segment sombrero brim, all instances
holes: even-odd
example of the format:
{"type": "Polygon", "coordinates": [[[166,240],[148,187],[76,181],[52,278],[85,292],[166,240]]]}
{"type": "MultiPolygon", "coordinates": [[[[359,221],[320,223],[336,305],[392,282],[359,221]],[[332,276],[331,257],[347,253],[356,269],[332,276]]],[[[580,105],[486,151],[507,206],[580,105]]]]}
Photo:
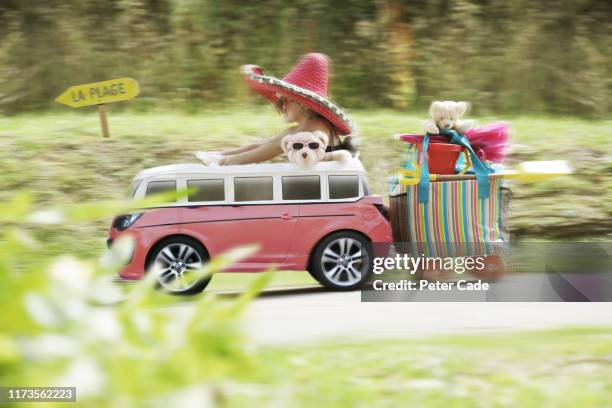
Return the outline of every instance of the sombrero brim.
{"type": "Polygon", "coordinates": [[[328,99],[314,92],[273,77],[263,75],[261,68],[255,65],[244,65],[241,70],[244,77],[248,85],[267,99],[274,103],[279,99],[278,94],[285,95],[295,100],[320,114],[324,117],[337,129],[338,133],[345,135],[353,133],[354,127],[352,122],[344,111],[328,99]]]}

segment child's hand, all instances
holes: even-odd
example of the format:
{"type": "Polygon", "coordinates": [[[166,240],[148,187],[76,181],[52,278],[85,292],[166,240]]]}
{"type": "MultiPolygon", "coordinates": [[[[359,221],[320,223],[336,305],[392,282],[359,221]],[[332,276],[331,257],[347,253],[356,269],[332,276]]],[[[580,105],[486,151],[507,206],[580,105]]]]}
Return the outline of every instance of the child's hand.
{"type": "Polygon", "coordinates": [[[222,160],[223,160],[224,156],[220,154],[212,152],[204,152],[200,151],[195,153],[196,156],[204,165],[209,166],[219,165],[222,160]]]}

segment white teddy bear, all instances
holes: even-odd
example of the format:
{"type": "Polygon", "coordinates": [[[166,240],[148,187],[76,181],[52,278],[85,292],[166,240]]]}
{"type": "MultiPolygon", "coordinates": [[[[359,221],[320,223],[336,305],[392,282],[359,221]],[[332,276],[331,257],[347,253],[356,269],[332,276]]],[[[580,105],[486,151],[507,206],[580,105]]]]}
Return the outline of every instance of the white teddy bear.
{"type": "Polygon", "coordinates": [[[441,129],[452,129],[462,134],[474,126],[474,122],[470,120],[463,121],[459,119],[465,114],[469,107],[468,102],[440,101],[434,101],[431,105],[429,111],[431,119],[426,120],[423,124],[425,132],[432,134],[439,134],[441,129]]]}
{"type": "Polygon", "coordinates": [[[340,162],[346,162],[350,160],[352,156],[347,150],[339,150],[325,153],[328,143],[328,138],[323,132],[319,131],[313,132],[298,132],[284,137],[281,142],[281,148],[287,154],[289,161],[302,166],[309,166],[321,161],[329,161],[334,160],[340,162]]]}

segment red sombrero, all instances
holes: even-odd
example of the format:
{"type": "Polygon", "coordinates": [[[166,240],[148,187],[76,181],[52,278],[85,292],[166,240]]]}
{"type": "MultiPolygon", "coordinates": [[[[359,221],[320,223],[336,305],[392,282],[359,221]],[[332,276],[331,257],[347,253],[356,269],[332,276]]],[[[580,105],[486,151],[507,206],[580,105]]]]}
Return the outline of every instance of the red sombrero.
{"type": "Polygon", "coordinates": [[[269,100],[275,103],[281,95],[289,97],[322,115],[337,129],[339,133],[345,135],[353,132],[353,124],[346,113],[328,99],[329,58],[325,54],[315,53],[305,54],[301,59],[282,80],[269,76],[263,75],[263,70],[257,65],[246,65],[242,66],[242,72],[249,86],[269,100]]]}

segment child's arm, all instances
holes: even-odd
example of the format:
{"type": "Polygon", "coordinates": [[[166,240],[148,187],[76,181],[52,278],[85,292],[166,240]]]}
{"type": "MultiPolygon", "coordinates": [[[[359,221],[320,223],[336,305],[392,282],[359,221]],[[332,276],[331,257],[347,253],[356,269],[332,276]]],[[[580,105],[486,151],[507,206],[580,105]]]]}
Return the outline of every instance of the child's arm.
{"type": "Polygon", "coordinates": [[[236,148],[225,150],[219,153],[220,154],[226,156],[235,155],[253,150],[260,147],[265,144],[270,142],[274,140],[278,140],[279,141],[285,136],[289,133],[295,131],[296,126],[288,128],[272,139],[247,145],[236,148]]]}
{"type": "Polygon", "coordinates": [[[233,165],[257,163],[269,160],[278,156],[283,153],[280,145],[280,141],[278,137],[277,137],[267,142],[261,144],[253,149],[235,154],[228,155],[223,158],[219,164],[224,165],[233,165]]]}
{"type": "Polygon", "coordinates": [[[242,146],[237,148],[229,149],[223,151],[218,154],[220,154],[225,156],[238,154],[241,153],[252,150],[262,145],[260,144],[262,143],[253,143],[253,144],[242,146]]]}

